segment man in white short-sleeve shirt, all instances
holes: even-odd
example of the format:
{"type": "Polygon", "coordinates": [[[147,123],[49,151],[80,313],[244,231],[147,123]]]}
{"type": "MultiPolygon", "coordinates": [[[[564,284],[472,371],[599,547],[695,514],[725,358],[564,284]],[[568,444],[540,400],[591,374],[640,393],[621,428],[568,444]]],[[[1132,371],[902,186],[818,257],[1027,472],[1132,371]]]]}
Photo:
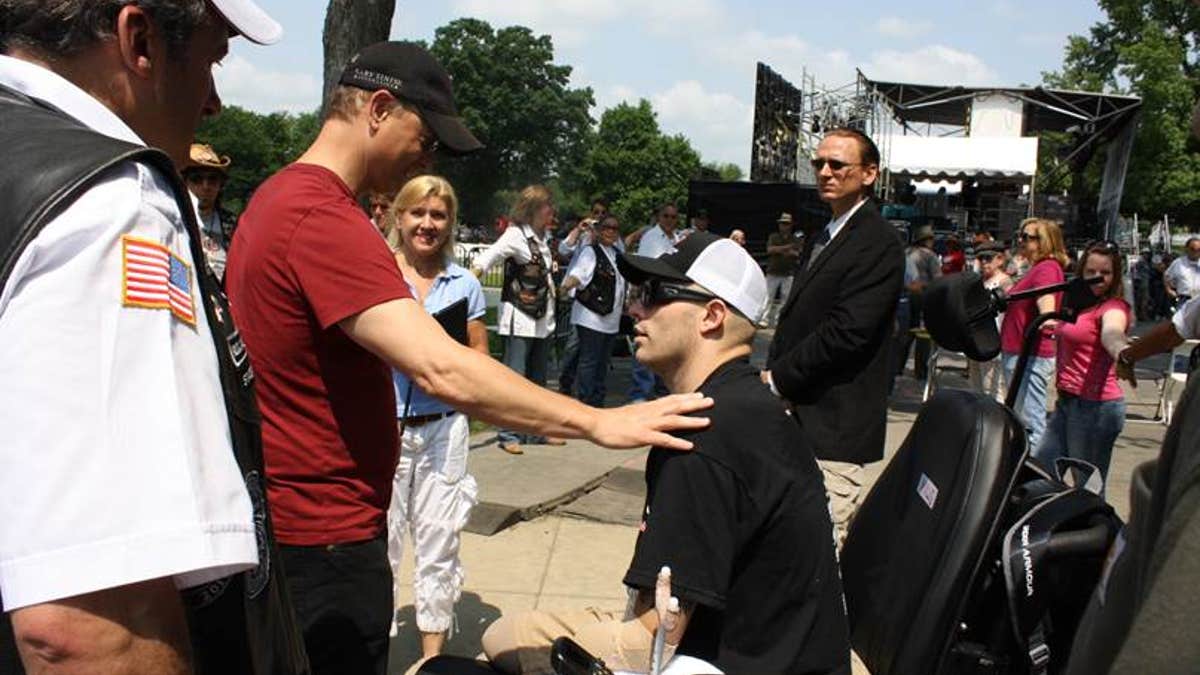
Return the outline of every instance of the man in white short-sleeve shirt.
{"type": "MultiPolygon", "coordinates": [[[[20,252],[0,291],[0,375],[6,402],[0,409],[0,467],[0,592],[24,666],[30,671],[153,673],[191,672],[193,664],[208,662],[190,641],[180,590],[205,586],[213,603],[233,573],[254,568],[259,559],[252,502],[234,453],[209,309],[217,301],[202,297],[194,250],[172,184],[148,164],[125,162],[108,171],[50,220],[20,252]]],[[[124,3],[113,0],[65,0],[50,8],[32,0],[12,0],[3,4],[9,28],[0,58],[0,86],[19,109],[84,127],[120,142],[162,148],[178,167],[185,161],[196,122],[220,109],[210,67],[226,55],[228,38],[240,34],[263,45],[278,40],[282,29],[249,0],[228,0],[124,3]]],[[[6,160],[21,166],[23,154],[13,153],[6,160]]],[[[261,592],[248,580],[243,593],[261,592]]]]}
{"type": "Polygon", "coordinates": [[[1177,257],[1165,271],[1163,277],[1166,290],[1172,298],[1181,297],[1190,298],[1200,296],[1200,238],[1194,237],[1188,239],[1185,245],[1184,255],[1177,257]]]}

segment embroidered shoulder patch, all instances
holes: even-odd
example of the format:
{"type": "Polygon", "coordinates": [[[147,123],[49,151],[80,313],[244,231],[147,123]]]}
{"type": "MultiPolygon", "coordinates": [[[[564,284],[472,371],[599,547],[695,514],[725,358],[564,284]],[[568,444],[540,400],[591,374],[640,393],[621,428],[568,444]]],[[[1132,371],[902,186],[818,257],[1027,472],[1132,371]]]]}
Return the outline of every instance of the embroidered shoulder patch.
{"type": "Polygon", "coordinates": [[[192,287],[192,267],[160,243],[124,234],[122,238],[122,305],[129,307],[169,310],[174,316],[192,326],[196,324],[192,287]]]}

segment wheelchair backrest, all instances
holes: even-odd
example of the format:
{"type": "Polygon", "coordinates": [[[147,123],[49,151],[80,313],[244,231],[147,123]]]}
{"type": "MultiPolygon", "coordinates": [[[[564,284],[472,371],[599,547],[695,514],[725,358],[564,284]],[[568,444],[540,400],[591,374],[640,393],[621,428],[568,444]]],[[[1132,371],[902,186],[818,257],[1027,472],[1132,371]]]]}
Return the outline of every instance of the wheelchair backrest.
{"type": "Polygon", "coordinates": [[[1024,428],[1011,411],[983,394],[959,390],[943,390],[923,406],[907,438],[864,501],[850,527],[841,556],[841,563],[852,645],[874,675],[935,673],[943,660],[989,543],[994,539],[1000,517],[1026,454],[1024,428]]]}

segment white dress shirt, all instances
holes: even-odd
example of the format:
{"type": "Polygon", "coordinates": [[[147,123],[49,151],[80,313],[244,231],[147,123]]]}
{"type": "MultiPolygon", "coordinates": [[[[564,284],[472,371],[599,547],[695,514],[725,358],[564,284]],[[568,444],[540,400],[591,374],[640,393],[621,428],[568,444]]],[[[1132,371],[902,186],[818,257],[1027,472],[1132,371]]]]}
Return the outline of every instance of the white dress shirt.
{"type": "Polygon", "coordinates": [[[826,231],[829,233],[829,243],[831,243],[842,230],[848,221],[867,200],[864,196],[854,206],[845,213],[838,217],[831,220],[825,227],[826,231]]]}
{"type": "MultiPolygon", "coordinates": [[[[213,341],[202,306],[187,231],[167,183],[145,165],[130,163],[110,172],[45,226],[20,255],[0,294],[0,379],[5,403],[0,409],[0,495],[0,587],[5,611],[156,578],[172,577],[179,588],[203,584],[255,565],[257,558],[251,503],[233,454],[213,341]],[[195,324],[170,310],[125,305],[125,237],[134,237],[186,263],[195,324]]],[[[140,145],[139,137],[110,110],[58,74],[27,62],[0,56],[0,83],[52,104],[99,133],[140,145]]]]}

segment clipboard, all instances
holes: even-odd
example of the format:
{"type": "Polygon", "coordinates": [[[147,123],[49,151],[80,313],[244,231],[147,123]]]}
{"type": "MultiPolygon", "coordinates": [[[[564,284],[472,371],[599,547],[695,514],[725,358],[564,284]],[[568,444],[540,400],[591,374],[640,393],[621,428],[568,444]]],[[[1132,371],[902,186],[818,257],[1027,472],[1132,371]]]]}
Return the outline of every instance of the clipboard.
{"type": "Polygon", "coordinates": [[[462,298],[450,305],[432,314],[449,336],[464,345],[468,345],[469,341],[467,328],[468,314],[468,304],[466,298],[462,298]]]}

